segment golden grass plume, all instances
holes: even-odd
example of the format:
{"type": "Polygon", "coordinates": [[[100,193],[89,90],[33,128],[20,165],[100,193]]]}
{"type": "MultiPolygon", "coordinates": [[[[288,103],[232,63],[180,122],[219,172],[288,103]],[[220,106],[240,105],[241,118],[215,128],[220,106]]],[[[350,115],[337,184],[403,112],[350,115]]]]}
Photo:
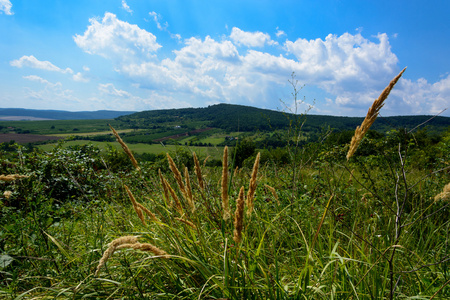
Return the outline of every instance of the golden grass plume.
{"type": "Polygon", "coordinates": [[[170,204],[169,191],[166,182],[167,182],[163,175],[162,174],[160,169],[158,169],[158,173],[160,180],[161,186],[162,184],[164,196],[167,203],[170,204]]]}
{"type": "Polygon", "coordinates": [[[277,201],[278,203],[278,194],[277,196],[276,190],[275,188],[266,184],[265,183],[265,187],[270,191],[272,195],[277,201]]]}
{"type": "Polygon", "coordinates": [[[354,136],[352,138],[349,150],[346,156],[348,160],[353,156],[357,149],[361,141],[371,126],[375,121],[378,115],[380,110],[383,106],[385,101],[393,88],[406,69],[405,67],[395,78],[391,80],[389,84],[382,92],[378,98],[374,101],[361,125],[356,128],[354,136]]]}
{"type": "Polygon", "coordinates": [[[204,191],[204,184],[201,169],[200,163],[197,157],[195,152],[194,151],[193,155],[195,167],[195,172],[197,177],[198,183],[200,187],[201,190],[204,191]]]}
{"type": "Polygon", "coordinates": [[[117,248],[119,246],[123,244],[134,244],[138,242],[138,238],[134,236],[123,236],[112,241],[109,245],[107,249],[103,254],[102,258],[100,260],[98,265],[96,269],[95,276],[97,276],[100,270],[106,263],[111,256],[117,248]]]}
{"type": "Polygon", "coordinates": [[[450,182],[446,185],[445,185],[442,192],[435,196],[435,201],[442,200],[450,200],[450,182]]]}
{"type": "Polygon", "coordinates": [[[110,125],[109,126],[117,140],[131,161],[134,167],[139,171],[140,171],[140,168],[130,149],[128,147],[123,141],[120,137],[116,130],[110,125]]]}
{"type": "Polygon", "coordinates": [[[102,258],[100,260],[95,272],[94,276],[97,276],[100,270],[106,263],[115,251],[115,250],[127,248],[132,248],[136,250],[147,251],[151,252],[156,255],[164,258],[168,258],[168,254],[163,250],[155,246],[148,243],[139,243],[137,236],[123,236],[112,241],[109,245],[107,249],[103,254],[102,258]]]}
{"type": "Polygon", "coordinates": [[[185,186],[183,182],[181,174],[173,160],[169,154],[168,152],[167,155],[168,160],[169,164],[169,167],[174,175],[174,177],[176,180],[180,190],[182,193],[184,197],[186,193],[185,189],[185,186]]]}
{"type": "Polygon", "coordinates": [[[193,228],[193,229],[197,229],[197,226],[196,228],[195,224],[188,220],[177,217],[175,217],[175,219],[193,228]]]}
{"type": "Polygon", "coordinates": [[[244,208],[244,187],[241,187],[239,194],[239,196],[236,203],[236,208],[234,218],[234,232],[233,239],[236,243],[240,243],[242,239],[243,222],[244,208]]]}
{"type": "Polygon", "coordinates": [[[0,175],[0,181],[3,181],[8,182],[13,181],[24,178],[28,178],[30,176],[15,174],[11,174],[7,175],[0,175]]]}
{"type": "Polygon", "coordinates": [[[249,190],[248,190],[246,202],[247,202],[247,215],[250,216],[253,210],[254,206],[254,196],[256,191],[257,183],[257,175],[259,166],[260,158],[260,153],[258,153],[255,160],[252,171],[252,173],[249,185],[249,190]]]}
{"type": "Polygon", "coordinates": [[[146,225],[146,223],[144,217],[144,216],[140,207],[135,199],[135,198],[131,191],[128,187],[129,186],[125,185],[124,186],[131,201],[133,205],[133,207],[136,213],[143,224],[146,225]]]}

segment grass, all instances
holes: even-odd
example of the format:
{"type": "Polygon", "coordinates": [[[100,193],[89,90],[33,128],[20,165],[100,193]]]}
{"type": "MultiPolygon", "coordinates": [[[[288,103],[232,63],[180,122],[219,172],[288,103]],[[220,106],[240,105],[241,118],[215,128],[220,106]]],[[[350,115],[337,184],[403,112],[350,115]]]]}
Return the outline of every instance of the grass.
{"type": "MultiPolygon", "coordinates": [[[[222,157],[222,168],[202,166],[206,153],[198,153],[182,163],[176,158],[182,151],[175,149],[164,161],[121,168],[91,148],[85,150],[49,149],[46,154],[15,152],[1,166],[3,174],[29,175],[3,183],[2,212],[0,239],[0,297],[15,299],[81,299],[85,298],[110,299],[448,299],[450,295],[449,249],[450,235],[448,184],[450,180],[449,166],[441,168],[438,161],[431,169],[410,167],[409,144],[400,143],[369,159],[355,152],[347,161],[346,156],[349,146],[326,148],[296,149],[295,164],[281,165],[274,162],[259,163],[265,158],[257,154],[253,168],[234,169],[232,152],[225,149],[214,150],[222,157]]],[[[189,147],[187,151],[208,149],[189,147]]]]}
{"type": "MultiPolygon", "coordinates": [[[[152,154],[164,154],[168,152],[175,151],[179,148],[186,148],[191,152],[195,152],[205,157],[209,155],[210,156],[217,159],[221,157],[223,149],[222,147],[209,147],[187,146],[170,145],[154,144],[147,144],[137,143],[135,144],[127,144],[132,152],[139,154],[149,153],[152,154]]],[[[121,149],[119,144],[115,142],[101,142],[93,141],[76,140],[72,141],[66,141],[64,144],[65,147],[85,145],[90,144],[103,150],[107,150],[109,145],[111,145],[117,149],[121,149]]],[[[45,144],[37,146],[44,151],[51,151],[58,144],[45,144]]]]}

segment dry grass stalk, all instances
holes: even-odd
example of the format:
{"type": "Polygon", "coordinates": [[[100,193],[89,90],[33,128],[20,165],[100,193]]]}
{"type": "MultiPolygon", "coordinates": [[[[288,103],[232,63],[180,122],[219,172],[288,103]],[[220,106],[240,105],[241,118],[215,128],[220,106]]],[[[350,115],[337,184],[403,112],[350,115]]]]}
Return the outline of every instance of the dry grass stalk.
{"type": "Polygon", "coordinates": [[[194,151],[193,155],[195,166],[195,172],[197,176],[198,183],[200,187],[201,190],[204,191],[204,183],[203,181],[201,169],[199,160],[198,159],[195,152],[194,151]]]}
{"type": "Polygon", "coordinates": [[[249,185],[249,190],[248,190],[246,202],[247,202],[247,215],[250,216],[253,210],[254,206],[254,196],[256,191],[257,183],[257,176],[259,165],[260,157],[260,153],[258,153],[253,166],[252,173],[249,185]]]}
{"type": "Polygon", "coordinates": [[[4,191],[3,196],[7,199],[9,199],[12,195],[12,191],[8,190],[6,191],[4,191]]]}
{"type": "Polygon", "coordinates": [[[157,216],[153,213],[148,209],[141,204],[139,203],[137,203],[137,206],[149,216],[151,220],[152,220],[156,222],[157,222],[161,221],[156,217],[157,216]]]}
{"type": "Polygon", "coordinates": [[[239,194],[239,196],[237,200],[235,213],[234,218],[234,234],[233,239],[236,243],[240,243],[242,239],[243,220],[244,210],[244,187],[241,187],[239,194]]]}
{"type": "Polygon", "coordinates": [[[276,192],[276,189],[266,184],[265,183],[265,187],[271,192],[273,196],[277,201],[278,203],[278,196],[276,192]]]}
{"type": "Polygon", "coordinates": [[[186,194],[188,203],[191,209],[191,211],[193,214],[195,210],[195,206],[193,198],[192,191],[191,187],[189,174],[188,169],[189,168],[185,167],[185,180],[186,186],[185,184],[186,190],[186,194]]]}
{"type": "Polygon", "coordinates": [[[123,244],[117,247],[116,250],[127,248],[131,248],[135,250],[139,250],[148,252],[152,252],[154,254],[163,258],[167,258],[169,257],[167,253],[163,250],[151,244],[147,243],[142,243],[136,242],[138,243],[123,244]]]}
{"type": "Polygon", "coordinates": [[[233,176],[235,178],[236,178],[238,174],[239,170],[239,168],[237,165],[234,171],[233,176]]]}
{"type": "Polygon", "coordinates": [[[168,202],[166,203],[170,203],[169,192],[168,188],[166,184],[166,181],[162,174],[160,169],[158,169],[158,172],[161,184],[162,185],[165,199],[168,202]]]}
{"type": "Polygon", "coordinates": [[[446,184],[448,185],[445,185],[442,192],[435,196],[435,201],[442,200],[450,200],[450,183],[446,184]]]}
{"type": "Polygon", "coordinates": [[[196,230],[197,228],[192,222],[181,218],[175,217],[175,219],[191,227],[196,230]]]}
{"type": "Polygon", "coordinates": [[[406,69],[405,67],[389,84],[382,92],[378,98],[374,101],[361,125],[356,128],[355,133],[351,141],[350,147],[347,156],[347,160],[349,160],[351,156],[355,153],[362,139],[376,119],[378,115],[380,110],[383,106],[386,99],[391,91],[406,69]]]}
{"type": "Polygon", "coordinates": [[[229,147],[225,146],[223,156],[223,165],[221,181],[221,196],[222,200],[223,218],[225,221],[229,219],[231,215],[230,214],[230,210],[228,194],[228,148],[229,147]]]}
{"type": "Polygon", "coordinates": [[[207,166],[206,165],[207,160],[210,158],[210,155],[209,155],[204,159],[203,163],[203,167],[207,166]]]}
{"type": "Polygon", "coordinates": [[[175,203],[175,206],[177,210],[180,214],[181,215],[183,215],[183,208],[180,200],[173,189],[168,182],[164,179],[165,181],[165,183],[175,203]]]}
{"type": "Polygon", "coordinates": [[[186,193],[185,186],[183,182],[182,177],[180,172],[176,166],[173,160],[169,154],[170,153],[167,153],[167,157],[169,162],[169,166],[171,170],[174,175],[174,177],[176,180],[180,190],[185,197],[186,197],[186,193]]]}
{"type": "Polygon", "coordinates": [[[143,224],[146,225],[145,219],[141,209],[130,189],[129,189],[127,185],[124,185],[124,186],[131,201],[133,205],[133,207],[138,216],[143,224]]]}
{"type": "Polygon", "coordinates": [[[30,176],[15,174],[11,174],[7,175],[0,175],[0,181],[5,181],[7,182],[16,180],[18,179],[27,178],[30,176]]]}
{"type": "Polygon", "coordinates": [[[103,254],[102,258],[100,260],[95,273],[95,276],[97,276],[101,268],[105,265],[109,258],[120,245],[125,244],[134,244],[138,242],[138,241],[137,237],[133,236],[125,236],[114,240],[110,243],[108,248],[107,249],[103,254]]]}
{"type": "Polygon", "coordinates": [[[118,133],[116,131],[110,124],[109,126],[117,140],[131,161],[134,167],[139,171],[140,171],[140,168],[130,149],[128,147],[123,141],[120,137],[118,133]]]}

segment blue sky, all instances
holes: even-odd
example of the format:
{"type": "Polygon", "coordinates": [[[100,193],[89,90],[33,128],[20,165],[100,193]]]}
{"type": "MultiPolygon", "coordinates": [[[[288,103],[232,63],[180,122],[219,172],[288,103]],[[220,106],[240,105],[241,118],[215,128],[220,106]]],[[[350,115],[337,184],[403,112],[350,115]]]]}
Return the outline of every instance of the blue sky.
{"type": "Polygon", "coordinates": [[[381,115],[436,114],[449,107],[442,115],[450,116],[450,0],[422,1],[360,1],[285,1],[264,1],[136,0],[22,1],[0,0],[0,108],[12,107],[77,111],[96,110],[145,110],[190,107],[203,107],[217,103],[232,103],[279,110],[295,110],[290,81],[293,71],[299,88],[297,111],[318,114],[350,116],[365,116],[370,105],[392,78],[404,68],[408,67],[381,111],[381,115]]]}

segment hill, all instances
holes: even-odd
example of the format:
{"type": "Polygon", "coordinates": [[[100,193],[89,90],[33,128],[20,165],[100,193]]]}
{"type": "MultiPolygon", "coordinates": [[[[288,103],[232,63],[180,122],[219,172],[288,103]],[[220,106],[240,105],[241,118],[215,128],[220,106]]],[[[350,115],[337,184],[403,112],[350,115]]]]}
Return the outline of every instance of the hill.
{"type": "Polygon", "coordinates": [[[113,119],[120,116],[128,114],[134,113],[134,111],[113,111],[109,110],[89,111],[72,112],[68,111],[58,110],[37,110],[33,109],[13,108],[0,108],[0,120],[8,121],[27,120],[71,120],[94,119],[113,119]]]}
{"type": "MultiPolygon", "coordinates": [[[[240,105],[224,104],[219,104],[201,108],[191,108],[160,110],[145,111],[127,115],[121,116],[115,119],[125,122],[130,126],[140,128],[168,122],[179,123],[205,122],[206,126],[218,128],[229,131],[250,131],[261,130],[261,131],[287,128],[291,122],[302,122],[306,120],[303,127],[304,132],[317,131],[324,127],[330,127],[337,130],[353,130],[363,121],[364,117],[344,117],[321,115],[297,115],[276,111],[240,105]]],[[[404,128],[411,129],[429,120],[432,116],[420,115],[422,116],[403,116],[379,117],[371,128],[378,131],[386,131],[397,128],[404,128]]],[[[429,131],[440,132],[445,131],[450,125],[450,118],[437,116],[425,124],[429,131]]]]}

